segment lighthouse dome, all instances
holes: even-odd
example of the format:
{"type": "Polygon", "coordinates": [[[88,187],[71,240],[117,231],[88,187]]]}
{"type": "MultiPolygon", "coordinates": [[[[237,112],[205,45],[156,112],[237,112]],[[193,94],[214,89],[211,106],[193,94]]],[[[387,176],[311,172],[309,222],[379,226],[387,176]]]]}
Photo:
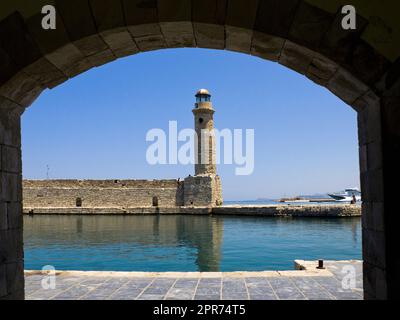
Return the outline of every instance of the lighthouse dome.
{"type": "Polygon", "coordinates": [[[208,90],[206,89],[199,89],[196,94],[196,96],[202,95],[206,95],[210,96],[210,94],[208,90]]]}

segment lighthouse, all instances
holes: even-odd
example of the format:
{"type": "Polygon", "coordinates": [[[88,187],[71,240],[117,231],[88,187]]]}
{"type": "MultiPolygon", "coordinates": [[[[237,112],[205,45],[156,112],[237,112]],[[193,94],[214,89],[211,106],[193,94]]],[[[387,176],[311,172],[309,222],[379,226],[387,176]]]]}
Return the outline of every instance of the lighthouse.
{"type": "Polygon", "coordinates": [[[195,171],[195,175],[201,175],[216,174],[216,151],[214,132],[214,123],[213,116],[215,111],[213,108],[209,91],[205,89],[199,89],[195,96],[196,98],[195,107],[192,111],[194,115],[194,125],[197,138],[196,158],[195,171]]]}
{"type": "Polygon", "coordinates": [[[220,177],[217,175],[216,160],[216,144],[214,132],[214,115],[215,111],[211,101],[211,95],[207,89],[199,89],[195,95],[196,101],[192,111],[194,116],[194,128],[197,136],[195,148],[195,175],[185,178],[184,183],[184,206],[202,206],[212,207],[222,205],[222,190],[220,177]]]}

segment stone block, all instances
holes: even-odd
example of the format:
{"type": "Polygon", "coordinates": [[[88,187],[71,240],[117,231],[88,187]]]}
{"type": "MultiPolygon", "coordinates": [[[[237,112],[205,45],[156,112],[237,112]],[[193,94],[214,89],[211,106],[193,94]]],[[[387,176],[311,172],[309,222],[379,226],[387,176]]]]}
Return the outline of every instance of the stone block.
{"type": "Polygon", "coordinates": [[[96,34],[94,34],[80,39],[73,42],[76,47],[87,57],[106,50],[109,49],[105,42],[103,40],[100,35],[96,34]]]}
{"type": "Polygon", "coordinates": [[[0,192],[0,201],[11,202],[17,202],[22,200],[22,187],[21,178],[20,174],[10,173],[4,172],[0,172],[1,187],[0,192]]]}
{"type": "Polygon", "coordinates": [[[192,8],[191,1],[183,0],[171,0],[167,1],[161,0],[157,0],[158,12],[158,17],[160,22],[191,22],[191,18],[192,14],[191,15],[192,8]]]}
{"type": "Polygon", "coordinates": [[[314,52],[306,48],[296,44],[290,41],[286,40],[279,58],[279,63],[304,75],[308,69],[315,54],[314,52]]]}
{"type": "Polygon", "coordinates": [[[20,70],[12,60],[10,56],[8,55],[6,51],[0,47],[0,71],[1,69],[0,78],[0,86],[4,83],[8,81],[12,76],[20,70]]]}
{"type": "MultiPolygon", "coordinates": [[[[69,78],[71,78],[93,67],[94,66],[80,51],[72,42],[60,48],[50,54],[46,55],[46,58],[54,65],[59,69],[69,78]]],[[[49,84],[50,87],[53,87],[63,82],[63,80],[59,81],[55,81],[49,84]]]]}
{"type": "Polygon", "coordinates": [[[7,214],[8,228],[9,230],[14,229],[22,229],[23,225],[22,204],[21,202],[8,202],[7,205],[7,214]]]}
{"type": "Polygon", "coordinates": [[[151,0],[122,0],[125,17],[127,26],[137,26],[145,24],[158,24],[157,7],[157,1],[151,0]]]}
{"type": "Polygon", "coordinates": [[[371,202],[363,201],[362,206],[362,222],[363,228],[371,230],[380,232],[384,232],[385,228],[384,217],[384,202],[371,202]]]}
{"type": "Polygon", "coordinates": [[[107,31],[100,32],[100,34],[103,40],[113,52],[117,58],[122,57],[128,56],[140,52],[130,33],[126,28],[118,28],[107,31]]]}
{"type": "Polygon", "coordinates": [[[382,77],[389,67],[391,63],[371,46],[363,41],[359,41],[352,45],[351,55],[347,57],[348,64],[352,71],[355,76],[356,76],[371,87],[377,83],[382,77]]]}
{"type": "Polygon", "coordinates": [[[382,141],[381,122],[381,108],[379,102],[374,103],[372,102],[365,102],[369,100],[362,100],[362,102],[358,99],[356,103],[356,108],[363,107],[363,109],[359,111],[357,116],[358,128],[359,145],[367,144],[373,142],[377,142],[382,141]]]}
{"type": "Polygon", "coordinates": [[[40,84],[44,87],[49,87],[50,84],[56,81],[66,81],[67,77],[57,68],[44,57],[43,57],[38,60],[25,68],[24,71],[27,74],[35,81],[40,84]]]}
{"type": "Polygon", "coordinates": [[[383,156],[382,143],[379,141],[373,141],[375,142],[371,142],[366,145],[367,151],[367,166],[368,170],[372,170],[381,169],[383,168],[383,156]]]}
{"type": "Polygon", "coordinates": [[[90,5],[93,15],[97,29],[100,32],[122,27],[126,27],[125,26],[124,16],[121,2],[118,0],[89,0],[90,5]]]}
{"type": "Polygon", "coordinates": [[[46,59],[49,61],[60,70],[67,75],[66,70],[70,68],[72,64],[73,65],[86,58],[73,43],[69,43],[49,54],[46,55],[46,59]]]}
{"type": "Polygon", "coordinates": [[[317,53],[316,52],[310,64],[306,73],[307,77],[318,84],[325,86],[332,77],[336,72],[338,68],[337,64],[331,60],[317,53]]]}
{"type": "Polygon", "coordinates": [[[381,101],[382,113],[382,121],[384,125],[384,129],[386,134],[392,138],[390,139],[399,139],[400,135],[400,128],[399,124],[400,118],[400,97],[383,97],[381,101]]]}
{"type": "Polygon", "coordinates": [[[102,38],[97,33],[96,25],[90,8],[89,1],[71,0],[57,0],[57,11],[61,16],[70,39],[75,45],[85,56],[89,56],[101,51],[108,49],[102,38]]]}
{"type": "Polygon", "coordinates": [[[21,106],[25,107],[25,108],[30,106],[40,95],[44,89],[41,85],[38,84],[35,88],[25,94],[25,96],[23,96],[21,100],[18,101],[21,106]]]}
{"type": "Polygon", "coordinates": [[[23,259],[23,241],[22,228],[17,230],[6,230],[0,231],[0,264],[6,264],[18,262],[23,259]]]}
{"type": "Polygon", "coordinates": [[[260,1],[258,0],[249,0],[245,1],[237,0],[228,0],[228,5],[226,17],[226,25],[229,26],[245,29],[252,32],[255,22],[257,13],[257,9],[260,1]]]}
{"type": "Polygon", "coordinates": [[[276,61],[279,59],[285,40],[281,38],[264,34],[259,32],[254,32],[253,37],[251,50],[251,54],[267,60],[276,61]]]}
{"type": "Polygon", "coordinates": [[[0,46],[15,63],[19,69],[20,69],[32,63],[40,58],[42,54],[39,48],[29,33],[24,22],[24,18],[17,11],[0,22],[0,46]]]}
{"type": "Polygon", "coordinates": [[[96,25],[90,8],[89,1],[73,0],[57,0],[56,3],[57,11],[61,17],[70,40],[72,41],[76,41],[95,34],[97,33],[96,25]]]}
{"type": "MultiPolygon", "coordinates": [[[[22,300],[25,298],[24,291],[24,286],[25,282],[24,275],[24,266],[22,258],[20,260],[14,263],[7,263],[6,268],[7,287],[9,295],[8,295],[7,299],[16,300],[22,300]]],[[[17,231],[22,235],[22,229],[17,231]]],[[[21,241],[21,249],[18,249],[22,251],[22,238],[21,241]]]]}
{"type": "Polygon", "coordinates": [[[400,97],[400,61],[398,58],[392,65],[380,82],[376,84],[378,91],[379,93],[379,91],[383,92],[383,97],[400,97]]]}
{"type": "Polygon", "coordinates": [[[210,24],[219,25],[224,25],[226,20],[226,16],[227,0],[192,0],[192,21],[196,23],[210,24]]]}
{"type": "Polygon", "coordinates": [[[92,68],[93,66],[93,64],[87,59],[89,58],[84,58],[72,64],[65,70],[65,74],[70,78],[72,78],[92,68]]]}
{"type": "Polygon", "coordinates": [[[93,55],[87,57],[91,64],[97,67],[98,67],[107,63],[115,60],[116,58],[113,53],[110,49],[107,49],[107,50],[99,52],[93,55]]]}
{"type": "Polygon", "coordinates": [[[16,114],[16,112],[13,112],[21,109],[21,106],[8,98],[4,97],[5,96],[0,96],[0,111],[3,112],[8,115],[13,113],[16,114]]]}
{"type": "Polygon", "coordinates": [[[299,5],[296,13],[294,17],[293,22],[290,28],[289,38],[299,44],[304,45],[308,48],[317,48],[323,37],[326,32],[330,26],[334,18],[333,14],[326,11],[310,4],[306,2],[302,1],[299,5]]]}
{"type": "Polygon", "coordinates": [[[364,173],[367,172],[368,168],[367,159],[367,145],[364,144],[359,146],[359,161],[360,173],[364,173]]]}
{"type": "Polygon", "coordinates": [[[361,187],[364,201],[377,202],[384,202],[383,174],[383,169],[377,169],[375,170],[369,170],[363,173],[360,173],[361,183],[361,187]]]}
{"type": "Polygon", "coordinates": [[[58,79],[48,83],[47,85],[48,89],[52,89],[58,86],[66,81],[67,79],[61,78],[63,79],[58,79]]]}
{"type": "Polygon", "coordinates": [[[251,47],[253,34],[252,30],[245,29],[227,25],[225,28],[226,32],[226,40],[225,38],[226,43],[225,45],[227,50],[230,50],[249,54],[251,51],[251,47]]]}
{"type": "Polygon", "coordinates": [[[0,300],[1,300],[8,294],[7,287],[6,269],[6,265],[2,263],[0,263],[0,300]]]}
{"type": "Polygon", "coordinates": [[[155,50],[168,47],[167,46],[167,45],[164,38],[161,34],[159,35],[152,35],[135,38],[136,43],[140,51],[148,51],[155,50]]]}
{"type": "Polygon", "coordinates": [[[283,38],[287,38],[288,34],[296,12],[298,6],[299,0],[270,0],[268,1],[260,1],[259,3],[254,29],[256,31],[283,38]]]}
{"type": "Polygon", "coordinates": [[[225,30],[224,26],[220,25],[202,23],[194,22],[193,24],[197,47],[204,48],[219,49],[223,50],[225,47],[225,30]]]}
{"type": "Polygon", "coordinates": [[[196,47],[196,42],[194,34],[193,26],[194,25],[190,22],[181,21],[183,22],[160,22],[161,31],[164,36],[167,46],[171,48],[182,47],[196,47]]]}
{"type": "Polygon", "coordinates": [[[351,105],[360,97],[366,93],[370,89],[366,85],[356,78],[349,72],[340,67],[338,70],[330,80],[327,85],[327,87],[330,91],[341,99],[345,102],[351,105]]]}
{"type": "Polygon", "coordinates": [[[385,269],[377,267],[365,261],[363,263],[363,273],[364,295],[364,299],[375,299],[384,300],[388,298],[388,290],[387,286],[388,282],[387,275],[385,269]]]}
{"type": "Polygon", "coordinates": [[[379,107],[380,103],[380,99],[379,98],[375,93],[370,90],[369,90],[362,96],[357,99],[352,105],[353,109],[354,109],[358,112],[362,111],[363,110],[369,105],[374,105],[379,107]]]}
{"type": "Polygon", "coordinates": [[[382,268],[386,268],[386,247],[385,236],[384,232],[363,228],[362,232],[363,236],[362,235],[362,240],[363,260],[375,266],[382,268]]]}
{"type": "Polygon", "coordinates": [[[8,145],[11,146],[20,147],[21,143],[20,118],[22,112],[20,107],[16,107],[11,109],[3,109],[4,104],[4,98],[0,96],[0,144],[8,145]]]}
{"type": "Polygon", "coordinates": [[[2,171],[5,171],[13,173],[18,173],[22,171],[21,156],[21,152],[19,148],[18,147],[14,147],[6,146],[2,145],[4,146],[1,146],[1,160],[2,164],[1,165],[2,171]]]}
{"type": "Polygon", "coordinates": [[[0,87],[0,96],[3,96],[11,100],[24,107],[26,107],[30,105],[44,89],[41,84],[38,83],[34,80],[27,74],[21,71],[0,87]]]}
{"type": "Polygon", "coordinates": [[[138,25],[128,26],[128,29],[130,33],[135,39],[140,37],[153,36],[162,36],[160,25],[157,23],[154,23],[150,24],[146,24],[138,25]]]}
{"type": "Polygon", "coordinates": [[[6,230],[8,230],[8,222],[7,207],[7,203],[5,202],[0,202],[0,232],[6,230]]]}

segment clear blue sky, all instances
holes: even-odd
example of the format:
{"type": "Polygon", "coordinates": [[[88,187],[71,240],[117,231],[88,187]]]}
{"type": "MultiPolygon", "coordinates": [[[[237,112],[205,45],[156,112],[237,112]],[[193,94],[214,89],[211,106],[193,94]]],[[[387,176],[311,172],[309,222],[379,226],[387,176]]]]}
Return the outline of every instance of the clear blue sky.
{"type": "Polygon", "coordinates": [[[194,127],[192,111],[196,89],[205,88],[210,90],[215,112],[215,126],[219,129],[255,129],[255,170],[251,176],[235,176],[235,165],[219,165],[218,171],[222,179],[224,200],[239,200],[337,191],[347,187],[359,186],[359,177],[356,112],[324,88],[315,84],[303,76],[280,65],[259,58],[232,52],[200,49],[169,49],[138,54],[95,68],[68,81],[54,89],[45,91],[24,114],[22,119],[23,177],[31,179],[45,179],[48,164],[50,178],[107,179],[140,179],[183,178],[194,171],[192,165],[149,165],[146,161],[146,150],[150,143],[145,140],[147,130],[154,128],[167,129],[169,120],[177,120],[179,129],[194,127]]]}

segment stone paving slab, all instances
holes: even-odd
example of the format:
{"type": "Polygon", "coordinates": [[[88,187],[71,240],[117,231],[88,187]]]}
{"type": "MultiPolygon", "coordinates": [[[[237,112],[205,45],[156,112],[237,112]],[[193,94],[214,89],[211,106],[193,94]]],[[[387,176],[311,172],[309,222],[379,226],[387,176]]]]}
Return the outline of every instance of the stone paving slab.
{"type": "Polygon", "coordinates": [[[217,272],[211,273],[189,272],[168,272],[164,273],[140,272],[107,272],[57,271],[55,275],[43,274],[38,271],[25,271],[25,291],[27,300],[354,300],[359,300],[363,298],[362,280],[362,262],[357,260],[341,261],[325,261],[325,270],[316,269],[317,261],[296,260],[296,268],[303,270],[289,271],[240,272],[217,272]],[[47,289],[43,287],[43,283],[51,285],[53,278],[55,286],[47,289]]]}

